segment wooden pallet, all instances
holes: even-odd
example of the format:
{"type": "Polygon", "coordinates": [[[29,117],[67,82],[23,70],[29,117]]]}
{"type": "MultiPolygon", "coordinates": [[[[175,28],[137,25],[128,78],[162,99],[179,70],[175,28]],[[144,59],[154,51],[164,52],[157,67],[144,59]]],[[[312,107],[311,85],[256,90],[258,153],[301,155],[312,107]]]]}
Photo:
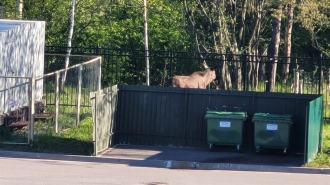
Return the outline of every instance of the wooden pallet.
{"type": "Polygon", "coordinates": [[[49,113],[38,113],[40,114],[35,114],[34,117],[34,119],[52,119],[53,118],[53,114],[49,113]]]}
{"type": "Polygon", "coordinates": [[[14,122],[8,125],[7,127],[21,127],[28,126],[29,122],[27,121],[17,121],[19,122],[14,122]]]}

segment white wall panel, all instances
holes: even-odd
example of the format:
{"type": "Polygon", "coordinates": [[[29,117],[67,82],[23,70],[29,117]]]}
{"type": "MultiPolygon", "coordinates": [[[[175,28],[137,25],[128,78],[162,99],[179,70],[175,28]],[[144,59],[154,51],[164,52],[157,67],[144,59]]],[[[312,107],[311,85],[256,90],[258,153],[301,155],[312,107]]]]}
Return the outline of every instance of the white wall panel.
{"type": "MultiPolygon", "coordinates": [[[[44,71],[44,58],[45,36],[45,21],[32,21],[10,20],[0,19],[0,76],[38,77],[43,75],[44,71]]],[[[27,94],[28,96],[27,86],[23,84],[29,80],[25,79],[10,79],[0,78],[0,114],[8,111],[14,107],[8,106],[8,101],[13,100],[18,101],[18,106],[26,106],[28,103],[27,94]],[[16,85],[19,87],[12,88],[11,87],[16,85]]],[[[43,92],[43,81],[41,80],[36,82],[35,91],[35,100],[41,100],[43,92]]]]}

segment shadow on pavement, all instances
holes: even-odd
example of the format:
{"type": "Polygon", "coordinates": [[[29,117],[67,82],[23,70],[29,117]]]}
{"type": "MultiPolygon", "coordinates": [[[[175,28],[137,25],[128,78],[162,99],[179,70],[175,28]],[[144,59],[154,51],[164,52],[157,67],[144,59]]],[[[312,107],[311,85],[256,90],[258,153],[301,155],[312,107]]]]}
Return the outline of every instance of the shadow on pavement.
{"type": "Polygon", "coordinates": [[[231,148],[216,148],[214,152],[207,150],[187,148],[168,147],[146,146],[118,145],[108,149],[98,156],[65,155],[61,154],[39,153],[26,152],[6,151],[0,150],[0,158],[14,158],[33,159],[73,161],[103,163],[124,164],[134,167],[150,167],[176,169],[187,169],[210,170],[224,170],[247,171],[257,171],[272,172],[291,173],[330,174],[330,168],[310,168],[302,167],[303,163],[303,155],[293,155],[280,153],[277,151],[264,150],[261,154],[244,152],[245,153],[240,153],[231,148]]]}
{"type": "Polygon", "coordinates": [[[262,150],[261,153],[242,152],[238,152],[234,149],[229,147],[220,147],[216,148],[211,152],[210,150],[185,148],[169,147],[143,146],[118,145],[106,151],[101,155],[102,157],[122,159],[150,160],[162,160],[185,161],[189,162],[210,163],[220,163],[243,164],[265,165],[284,166],[299,167],[303,166],[303,155],[291,154],[283,154],[282,150],[279,151],[275,150],[262,150]]]}

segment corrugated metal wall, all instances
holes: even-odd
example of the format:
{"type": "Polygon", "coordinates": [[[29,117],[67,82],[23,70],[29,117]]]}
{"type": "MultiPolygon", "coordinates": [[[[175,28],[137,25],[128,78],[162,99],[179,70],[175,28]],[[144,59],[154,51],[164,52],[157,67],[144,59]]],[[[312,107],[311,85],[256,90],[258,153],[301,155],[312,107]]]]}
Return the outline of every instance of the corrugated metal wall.
{"type": "Polygon", "coordinates": [[[244,150],[254,150],[253,138],[254,134],[253,131],[254,127],[251,121],[254,113],[261,112],[277,114],[294,114],[294,122],[291,137],[291,148],[293,152],[299,153],[303,153],[304,149],[306,125],[306,108],[310,102],[321,95],[308,95],[277,93],[226,91],[213,90],[185,89],[162,87],[134,86],[130,85],[119,85],[117,116],[115,131],[114,144],[152,145],[203,148],[208,147],[206,138],[207,134],[206,130],[207,122],[204,118],[207,109],[214,110],[233,111],[238,110],[247,112],[249,116],[244,126],[243,145],[244,150]]]}

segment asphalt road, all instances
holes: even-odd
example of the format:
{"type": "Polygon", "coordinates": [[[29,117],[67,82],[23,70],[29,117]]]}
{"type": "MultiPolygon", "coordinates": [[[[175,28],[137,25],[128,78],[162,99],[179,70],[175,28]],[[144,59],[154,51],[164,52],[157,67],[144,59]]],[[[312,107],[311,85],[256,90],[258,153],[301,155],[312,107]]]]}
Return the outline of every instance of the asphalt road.
{"type": "Polygon", "coordinates": [[[31,184],[36,185],[40,184],[45,185],[63,185],[68,184],[73,185],[96,184],[125,185],[187,185],[214,184],[218,185],[221,184],[240,185],[244,184],[259,185],[276,185],[280,184],[293,185],[319,185],[330,184],[330,175],[315,174],[263,172],[237,171],[215,170],[184,170],[160,168],[130,166],[125,164],[121,164],[72,161],[33,159],[14,158],[6,157],[0,157],[0,184],[13,185],[27,185],[31,184]]]}

